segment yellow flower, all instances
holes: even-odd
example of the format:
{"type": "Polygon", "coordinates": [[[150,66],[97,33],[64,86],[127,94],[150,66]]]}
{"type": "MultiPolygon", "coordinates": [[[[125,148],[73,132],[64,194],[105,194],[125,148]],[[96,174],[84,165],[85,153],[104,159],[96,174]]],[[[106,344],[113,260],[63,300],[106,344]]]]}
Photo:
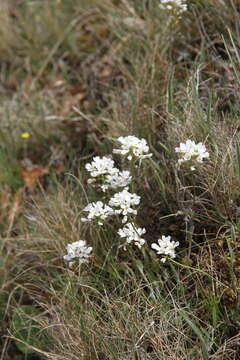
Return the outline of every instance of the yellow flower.
{"type": "Polygon", "coordinates": [[[26,139],[30,137],[30,134],[27,132],[25,132],[21,134],[21,138],[26,139]]]}

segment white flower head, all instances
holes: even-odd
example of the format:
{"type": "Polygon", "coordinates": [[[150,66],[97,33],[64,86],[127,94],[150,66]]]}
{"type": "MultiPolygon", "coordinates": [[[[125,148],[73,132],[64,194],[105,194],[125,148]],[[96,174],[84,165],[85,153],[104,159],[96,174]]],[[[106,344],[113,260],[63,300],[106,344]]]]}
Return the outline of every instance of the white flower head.
{"type": "Polygon", "coordinates": [[[128,160],[132,160],[134,158],[138,160],[142,160],[142,159],[151,157],[152,155],[151,153],[147,153],[149,152],[149,148],[145,139],[140,139],[134,136],[128,136],[124,137],[120,137],[117,139],[120,144],[120,149],[113,149],[113,153],[120,154],[127,157],[128,160]]]}
{"type": "Polygon", "coordinates": [[[127,223],[123,228],[118,230],[118,233],[121,238],[126,238],[127,245],[133,242],[134,242],[134,244],[140,248],[144,245],[145,241],[141,236],[142,235],[146,233],[146,229],[144,228],[138,228],[131,223],[127,223]]]}
{"type": "Polygon", "coordinates": [[[136,215],[137,214],[137,210],[133,209],[132,206],[134,206],[139,205],[140,201],[140,197],[136,194],[128,192],[128,190],[124,189],[123,191],[115,194],[114,195],[109,201],[109,205],[115,209],[115,214],[121,214],[124,216],[122,221],[123,223],[127,222],[127,218],[128,214],[132,214],[136,215]]]}
{"type": "Polygon", "coordinates": [[[86,170],[89,172],[90,172],[91,177],[95,178],[101,176],[106,175],[113,175],[117,173],[118,171],[118,169],[114,167],[114,161],[110,158],[105,156],[103,157],[95,156],[97,157],[94,157],[92,162],[85,165],[86,170]]]}
{"type": "Polygon", "coordinates": [[[132,179],[132,176],[131,176],[129,171],[124,171],[120,172],[120,170],[117,174],[111,175],[107,175],[105,183],[101,186],[102,190],[104,191],[109,188],[114,188],[112,189],[121,188],[127,188],[130,183],[132,179]]]}
{"type": "Polygon", "coordinates": [[[69,264],[70,268],[73,264],[77,259],[79,264],[88,263],[90,255],[90,254],[92,251],[92,247],[87,247],[86,245],[86,241],[82,240],[80,240],[75,242],[74,242],[66,246],[67,253],[68,254],[63,257],[66,261],[70,261],[69,264]]]}
{"type": "Polygon", "coordinates": [[[132,178],[129,171],[123,171],[121,172],[118,168],[114,167],[114,161],[107,157],[94,157],[91,163],[86,164],[86,169],[90,172],[91,178],[87,180],[88,184],[92,184],[97,183],[103,192],[105,192],[110,188],[116,189],[117,188],[126,188],[129,184],[131,182],[132,178]]]}
{"type": "Polygon", "coordinates": [[[98,224],[98,225],[102,226],[103,224],[103,222],[106,218],[114,213],[113,209],[107,205],[100,201],[99,201],[88,204],[83,210],[83,211],[89,212],[87,218],[81,218],[81,221],[85,222],[90,221],[96,220],[98,224]]]}
{"type": "Polygon", "coordinates": [[[175,151],[181,155],[181,157],[178,161],[179,166],[180,165],[184,163],[188,163],[190,164],[190,168],[192,171],[195,170],[195,166],[191,165],[194,163],[194,165],[197,161],[198,163],[202,163],[204,158],[208,158],[209,154],[206,150],[206,149],[205,145],[201,142],[197,144],[193,141],[188,139],[185,143],[180,143],[179,147],[175,147],[175,151]]]}
{"type": "Polygon", "coordinates": [[[163,234],[162,238],[158,239],[158,244],[154,243],[151,244],[151,248],[155,250],[156,250],[158,255],[166,255],[161,259],[161,262],[165,262],[166,261],[166,257],[165,256],[167,256],[171,258],[175,258],[176,257],[175,250],[176,247],[179,246],[179,242],[171,241],[171,236],[164,236],[163,234]]]}
{"type": "Polygon", "coordinates": [[[159,7],[163,9],[174,10],[174,9],[180,11],[178,12],[183,12],[187,10],[187,5],[185,0],[160,0],[160,2],[159,7]]]}

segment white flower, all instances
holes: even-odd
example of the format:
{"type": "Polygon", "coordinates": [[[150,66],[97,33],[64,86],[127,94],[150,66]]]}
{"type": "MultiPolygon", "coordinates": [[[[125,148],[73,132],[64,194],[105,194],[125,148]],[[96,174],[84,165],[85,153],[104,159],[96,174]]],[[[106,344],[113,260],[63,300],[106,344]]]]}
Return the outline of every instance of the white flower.
{"type": "MultiPolygon", "coordinates": [[[[100,158],[99,156],[95,156],[97,157],[94,157],[92,162],[85,165],[85,167],[92,177],[95,178],[99,176],[106,175],[112,175],[116,174],[119,170],[118,169],[114,167],[114,161],[111,159],[107,157],[104,157],[100,158]]],[[[94,181],[90,179],[89,183],[94,181]]]]}
{"type": "Polygon", "coordinates": [[[133,193],[128,192],[125,188],[122,192],[117,193],[110,199],[109,204],[111,206],[118,209],[115,209],[115,214],[121,214],[124,216],[122,221],[124,224],[127,220],[127,216],[128,214],[132,214],[136,215],[137,211],[134,209],[132,209],[132,206],[138,205],[140,202],[140,196],[137,195],[133,193]]]}
{"type": "Polygon", "coordinates": [[[103,192],[104,192],[110,188],[115,188],[122,187],[124,188],[128,186],[132,179],[129,171],[121,171],[117,168],[114,167],[114,161],[107,157],[99,158],[101,157],[94,157],[92,163],[85,164],[86,169],[90,172],[91,178],[87,180],[88,184],[93,184],[99,181],[99,185],[103,192]]]}
{"type": "Polygon", "coordinates": [[[137,228],[131,223],[127,223],[123,228],[118,230],[118,234],[119,234],[121,238],[126,238],[127,243],[129,244],[132,242],[134,242],[136,246],[138,246],[140,249],[145,242],[145,241],[142,237],[141,239],[141,235],[145,234],[146,232],[145,228],[137,228]]]}
{"type": "Polygon", "coordinates": [[[181,12],[186,11],[187,9],[187,3],[186,5],[185,0],[160,0],[160,2],[159,7],[164,9],[173,10],[175,8],[176,8],[181,12]]]}
{"type": "Polygon", "coordinates": [[[127,159],[130,160],[134,157],[140,160],[144,159],[145,158],[151,157],[152,155],[153,154],[149,153],[148,154],[149,148],[145,139],[138,139],[137,137],[133,136],[128,136],[124,137],[120,137],[117,139],[120,143],[122,148],[118,149],[113,149],[113,153],[124,155],[127,155],[127,159]]]}
{"type": "Polygon", "coordinates": [[[70,260],[76,260],[78,259],[79,264],[88,263],[89,258],[92,251],[92,247],[87,247],[86,245],[86,241],[82,240],[80,240],[75,242],[74,242],[66,246],[67,253],[68,254],[63,257],[66,261],[70,261],[69,264],[70,268],[74,263],[75,262],[70,260]]]}
{"type": "Polygon", "coordinates": [[[100,201],[97,201],[95,204],[94,202],[87,205],[83,210],[84,211],[89,212],[87,218],[81,218],[81,221],[85,222],[88,221],[97,220],[98,225],[103,225],[103,220],[107,219],[106,218],[114,213],[113,209],[107,205],[100,201]]]}
{"type": "MultiPolygon", "coordinates": [[[[172,258],[176,258],[175,249],[178,245],[179,247],[179,242],[177,242],[171,241],[171,236],[162,236],[162,238],[158,239],[158,244],[154,243],[151,244],[151,248],[155,250],[156,250],[158,255],[163,255],[168,256],[172,258]]],[[[164,256],[161,260],[161,262],[165,262],[166,260],[166,258],[164,256]]]]}
{"type": "Polygon", "coordinates": [[[104,183],[101,187],[103,191],[104,191],[110,187],[111,188],[116,188],[121,187],[125,188],[128,186],[132,179],[132,176],[130,176],[130,172],[128,171],[124,171],[120,172],[120,170],[117,174],[111,175],[107,175],[106,179],[106,183],[104,183]]]}
{"type": "MultiPolygon", "coordinates": [[[[180,153],[181,157],[178,161],[179,165],[180,165],[185,162],[195,162],[202,163],[204,158],[208,158],[209,154],[206,150],[206,148],[204,144],[200,142],[201,143],[196,144],[195,142],[191,140],[187,140],[186,143],[180,143],[180,146],[175,148],[176,153],[180,153]]],[[[190,166],[191,170],[195,170],[195,166],[190,166]]]]}

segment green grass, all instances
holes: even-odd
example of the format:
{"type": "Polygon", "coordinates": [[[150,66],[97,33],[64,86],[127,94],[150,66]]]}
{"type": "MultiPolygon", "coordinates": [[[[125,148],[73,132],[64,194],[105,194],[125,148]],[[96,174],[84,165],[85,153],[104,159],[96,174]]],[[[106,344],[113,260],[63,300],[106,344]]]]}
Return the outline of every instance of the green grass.
{"type": "Polygon", "coordinates": [[[188,10],[181,16],[159,9],[159,0],[86,0],[74,1],[70,0],[32,1],[23,0],[1,5],[0,42],[0,76],[1,82],[0,117],[0,226],[1,230],[0,279],[1,360],[21,359],[148,360],[207,360],[238,360],[240,339],[239,292],[240,261],[239,190],[240,162],[239,135],[239,2],[234,0],[226,4],[219,0],[188,0],[188,10]],[[111,153],[117,137],[129,135],[146,139],[153,154],[134,175],[134,191],[142,197],[137,223],[147,229],[145,249],[130,247],[125,251],[117,246],[122,242],[116,232],[120,225],[114,220],[101,227],[80,222],[83,208],[91,201],[102,200],[102,194],[88,185],[85,165],[94,156],[103,156],[111,153]],[[194,171],[176,168],[177,158],[175,147],[189,139],[205,143],[211,157],[194,171]],[[90,264],[71,269],[63,259],[66,245],[84,238],[93,249],[90,264]],[[175,259],[162,264],[150,245],[163,235],[169,235],[180,244],[175,259]],[[20,137],[23,132],[29,132],[29,139],[20,137]]]}

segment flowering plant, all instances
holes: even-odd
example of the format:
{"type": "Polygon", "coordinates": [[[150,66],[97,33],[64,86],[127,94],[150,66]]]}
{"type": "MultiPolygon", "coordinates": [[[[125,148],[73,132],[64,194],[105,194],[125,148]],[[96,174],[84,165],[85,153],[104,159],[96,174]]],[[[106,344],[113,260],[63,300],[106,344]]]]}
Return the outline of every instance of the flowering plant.
{"type": "MultiPolygon", "coordinates": [[[[135,207],[139,205],[140,201],[140,196],[134,193],[128,191],[130,183],[132,182],[132,175],[130,171],[125,169],[121,170],[115,167],[114,160],[109,156],[100,157],[96,155],[91,162],[85,165],[86,170],[90,173],[90,177],[87,183],[99,186],[104,193],[108,190],[118,190],[115,194],[111,195],[109,202],[104,204],[102,201],[93,202],[88,204],[83,210],[84,212],[88,212],[88,216],[80,218],[82,222],[96,222],[98,225],[103,226],[106,219],[112,215],[123,215],[122,223],[129,221],[125,226],[117,231],[117,234],[122,238],[126,238],[126,243],[124,245],[132,243],[140,248],[145,244],[145,240],[141,236],[146,232],[145,228],[138,228],[135,224],[134,218],[137,216],[137,210],[135,207]],[[123,190],[119,192],[119,188],[123,188],[123,190]]],[[[133,161],[140,160],[140,161],[153,155],[149,152],[149,148],[145,139],[140,139],[135,136],[128,136],[124,137],[120,137],[117,139],[120,144],[120,149],[113,149],[113,154],[127,155],[127,160],[133,161]]]]}
{"type": "MultiPolygon", "coordinates": [[[[134,244],[140,248],[145,244],[145,240],[140,236],[146,233],[146,229],[144,228],[138,228],[131,223],[127,223],[122,229],[119,229],[117,233],[118,233],[121,238],[126,238],[126,243],[129,244],[133,242],[134,242],[134,244]]],[[[125,251],[126,250],[126,246],[124,246],[125,251]]]]}
{"type": "MultiPolygon", "coordinates": [[[[114,160],[110,157],[102,157],[96,156],[91,163],[86,164],[86,169],[90,174],[91,178],[87,180],[89,184],[99,184],[103,191],[123,188],[123,190],[112,194],[108,200],[108,204],[100,201],[90,203],[82,210],[88,213],[86,217],[81,218],[81,222],[95,222],[102,227],[106,219],[113,215],[122,215],[122,219],[123,227],[118,229],[117,233],[121,239],[125,239],[125,243],[119,246],[126,250],[126,246],[132,244],[141,249],[146,242],[142,237],[146,232],[146,228],[141,228],[136,225],[137,206],[140,204],[140,196],[135,193],[129,191],[129,185],[131,184],[133,176],[129,170],[121,170],[115,167],[114,160]]],[[[119,137],[120,149],[113,149],[113,153],[117,154],[126,155],[128,160],[132,161],[141,160],[153,156],[149,152],[149,148],[145,139],[139,139],[134,136],[128,136],[124,137],[119,137]]],[[[182,143],[174,150],[182,156],[178,160],[178,165],[186,164],[190,166],[191,170],[195,169],[194,165],[197,163],[202,163],[209,155],[204,144],[200,142],[196,144],[194,141],[188,139],[186,143],[182,143]]],[[[93,247],[87,247],[85,241],[81,240],[67,245],[67,250],[68,254],[64,256],[65,260],[70,261],[70,267],[74,262],[70,260],[78,260],[79,264],[87,263],[93,247]]],[[[151,248],[156,251],[158,255],[161,255],[161,262],[165,263],[167,258],[173,259],[176,257],[175,248],[179,246],[179,242],[172,241],[170,236],[162,236],[157,242],[151,244],[151,248]]],[[[104,195],[106,201],[109,194],[104,195]]]]}
{"type": "Polygon", "coordinates": [[[114,162],[111,158],[107,157],[102,157],[96,156],[98,157],[94,157],[92,162],[85,165],[85,167],[92,177],[88,179],[88,184],[95,184],[99,185],[102,191],[105,192],[110,188],[126,188],[129,184],[131,182],[132,178],[129,171],[121,171],[114,166],[114,162]]]}
{"type": "Polygon", "coordinates": [[[128,192],[125,188],[122,192],[117,193],[110,199],[109,204],[111,206],[116,209],[114,210],[115,214],[121,214],[124,216],[122,221],[124,224],[127,220],[127,216],[128,214],[132,214],[137,215],[137,210],[132,208],[132,206],[138,205],[140,202],[140,196],[137,195],[133,193],[128,192]]]}
{"type": "Polygon", "coordinates": [[[117,139],[120,144],[120,149],[113,149],[113,153],[123,155],[123,156],[127,155],[127,159],[131,161],[133,159],[140,160],[151,157],[152,155],[153,154],[149,153],[148,154],[149,148],[145,139],[138,139],[137,137],[133,136],[128,136],[124,137],[120,137],[117,139]]]}
{"type": "Polygon", "coordinates": [[[97,221],[98,225],[102,226],[103,224],[103,220],[107,219],[106,218],[114,213],[113,209],[107,205],[100,201],[95,202],[97,203],[90,203],[82,210],[89,213],[87,217],[88,218],[81,218],[81,221],[85,222],[95,220],[97,221]]]}
{"type": "Polygon", "coordinates": [[[99,156],[95,156],[97,157],[94,157],[92,162],[85,165],[85,167],[92,177],[95,178],[100,176],[113,175],[117,173],[118,171],[119,170],[114,167],[114,162],[111,158],[107,157],[104,157],[100,158],[99,156]]]}
{"type": "Polygon", "coordinates": [[[151,248],[155,250],[156,250],[158,255],[165,255],[165,256],[161,258],[161,262],[165,262],[166,260],[166,256],[169,256],[170,258],[174,258],[176,257],[175,250],[176,247],[179,246],[179,242],[177,242],[171,241],[171,236],[162,236],[162,238],[158,239],[158,244],[154,243],[152,243],[151,248]]]}
{"type": "Polygon", "coordinates": [[[205,145],[201,142],[197,144],[193,141],[188,139],[185,143],[180,143],[180,146],[175,148],[175,151],[181,155],[181,157],[178,161],[178,164],[181,165],[185,163],[189,164],[191,170],[195,170],[195,166],[194,166],[196,162],[201,163],[202,163],[204,158],[208,158],[209,154],[206,150],[206,149],[205,145]]]}
{"type": "Polygon", "coordinates": [[[73,266],[75,261],[76,261],[77,259],[79,264],[88,263],[90,255],[90,254],[92,251],[92,247],[87,247],[86,245],[86,241],[82,240],[80,240],[75,242],[74,242],[66,246],[67,253],[68,254],[63,257],[66,261],[70,261],[69,264],[70,267],[73,266]]]}

